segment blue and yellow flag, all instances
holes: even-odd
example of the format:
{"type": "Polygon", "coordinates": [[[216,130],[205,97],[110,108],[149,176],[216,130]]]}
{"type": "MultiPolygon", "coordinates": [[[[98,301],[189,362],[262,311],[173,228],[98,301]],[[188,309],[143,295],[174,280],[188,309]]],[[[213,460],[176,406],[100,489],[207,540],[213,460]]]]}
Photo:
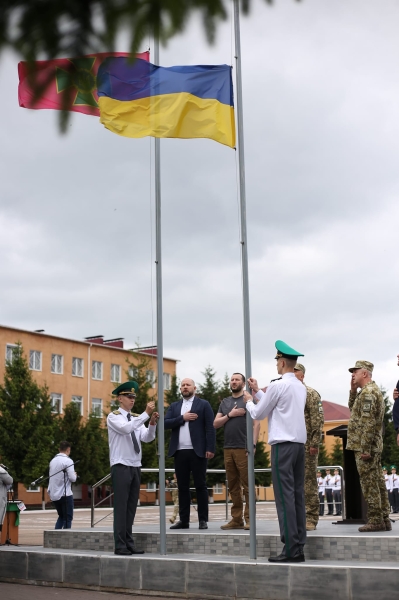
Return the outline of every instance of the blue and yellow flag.
{"type": "Polygon", "coordinates": [[[111,58],[104,61],[100,66],[97,77],[97,91],[99,99],[100,122],[112,132],[125,137],[138,138],[149,136],[164,138],[209,138],[231,147],[235,147],[235,123],[231,69],[228,65],[159,67],[138,58],[132,65],[126,58],[111,58]]]}

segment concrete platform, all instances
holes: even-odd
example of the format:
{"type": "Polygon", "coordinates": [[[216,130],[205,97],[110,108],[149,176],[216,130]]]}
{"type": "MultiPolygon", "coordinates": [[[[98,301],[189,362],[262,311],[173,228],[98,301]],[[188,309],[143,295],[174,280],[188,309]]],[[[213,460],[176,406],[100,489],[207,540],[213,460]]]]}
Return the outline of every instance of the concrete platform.
{"type": "Polygon", "coordinates": [[[151,554],[131,557],[119,557],[106,552],[55,550],[37,547],[0,547],[0,581],[26,583],[49,586],[112,591],[150,596],[155,594],[175,598],[193,598],[219,600],[229,598],[237,600],[261,599],[268,600],[341,600],[369,600],[393,598],[397,597],[399,582],[399,565],[391,562],[389,566],[380,562],[316,561],[311,560],[299,565],[272,565],[262,558],[252,561],[243,557],[191,555],[176,554],[163,557],[151,554]]]}
{"type": "MultiPolygon", "coordinates": [[[[305,552],[306,559],[321,561],[393,563],[399,562],[399,524],[393,524],[393,530],[389,532],[360,533],[357,525],[335,525],[330,521],[321,521],[316,531],[309,532],[305,552]]],[[[225,522],[208,522],[209,530],[198,530],[198,523],[192,523],[189,530],[167,530],[167,553],[175,555],[204,555],[208,557],[249,557],[249,532],[242,530],[222,531],[219,526],[225,522]]],[[[50,530],[44,532],[44,547],[50,549],[60,549],[80,551],[113,552],[113,535],[110,527],[99,527],[92,529],[50,530]]],[[[277,521],[258,521],[257,526],[257,555],[260,559],[279,554],[282,548],[277,521]]],[[[137,547],[145,550],[146,554],[159,554],[159,526],[146,524],[135,526],[133,532],[137,547]]]]}

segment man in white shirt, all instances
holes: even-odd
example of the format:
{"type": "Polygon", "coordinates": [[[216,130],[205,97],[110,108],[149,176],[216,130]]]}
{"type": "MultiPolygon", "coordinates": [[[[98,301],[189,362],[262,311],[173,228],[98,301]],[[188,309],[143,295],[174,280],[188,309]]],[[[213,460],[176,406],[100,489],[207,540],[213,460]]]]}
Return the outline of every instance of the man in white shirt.
{"type": "Polygon", "coordinates": [[[250,377],[247,382],[255,395],[253,399],[247,391],[244,395],[247,409],[253,419],[261,420],[268,417],[268,442],[271,446],[272,478],[280,529],[281,541],[285,544],[282,552],[278,557],[269,557],[269,562],[305,562],[303,548],[306,541],[306,522],[304,488],[305,455],[304,446],[307,436],[304,413],[307,392],[305,386],[295,377],[294,370],[298,356],[304,356],[278,339],[275,345],[277,350],[277,371],[281,378],[272,382],[264,392],[260,391],[256,379],[250,377]]]}
{"type": "Polygon", "coordinates": [[[332,478],[333,491],[333,495],[335,506],[335,516],[342,516],[342,508],[341,485],[341,477],[339,474],[339,470],[335,468],[334,472],[334,476],[332,478]]]}
{"type": "Polygon", "coordinates": [[[333,501],[333,497],[332,480],[333,478],[331,474],[330,469],[326,469],[325,484],[325,495],[327,500],[328,510],[328,515],[333,515],[333,507],[334,509],[333,501]]]}
{"type": "Polygon", "coordinates": [[[399,513],[399,480],[398,476],[396,472],[396,466],[391,464],[391,472],[390,479],[392,491],[392,510],[394,514],[399,513]]]}
{"type": "Polygon", "coordinates": [[[144,412],[139,416],[131,414],[139,384],[133,380],[119,385],[112,393],[116,396],[119,403],[119,409],[109,414],[107,420],[110,455],[111,473],[114,495],[114,534],[115,554],[126,556],[145,553],[144,551],[135,549],[132,533],[132,529],[139,496],[141,477],[141,442],[150,442],[155,439],[156,423],[159,415],[154,410],[156,403],[152,401],[148,403],[144,412]],[[143,425],[151,417],[148,429],[143,425]]]}
{"type": "Polygon", "coordinates": [[[319,516],[324,516],[325,493],[325,479],[322,477],[320,469],[317,472],[318,498],[319,496],[319,516]]]}
{"type": "Polygon", "coordinates": [[[71,449],[71,444],[67,441],[62,441],[59,446],[59,452],[51,461],[49,467],[49,480],[48,493],[57,511],[58,517],[55,525],[55,529],[70,529],[73,518],[73,495],[71,487],[71,483],[76,481],[77,475],[74,469],[74,463],[69,457],[71,449]]]}

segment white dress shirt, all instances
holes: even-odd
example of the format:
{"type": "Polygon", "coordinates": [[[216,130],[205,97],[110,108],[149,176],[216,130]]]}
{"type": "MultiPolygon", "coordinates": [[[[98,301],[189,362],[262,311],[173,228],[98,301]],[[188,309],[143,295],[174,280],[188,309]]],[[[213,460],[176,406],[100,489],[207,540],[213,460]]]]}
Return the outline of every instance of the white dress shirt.
{"type": "Polygon", "coordinates": [[[325,481],[325,488],[328,489],[332,489],[332,478],[331,474],[327,475],[326,474],[325,481]]]}
{"type": "MultiPolygon", "coordinates": [[[[179,439],[178,450],[182,450],[193,449],[189,427],[189,421],[185,421],[183,426],[180,427],[179,434],[179,439]]],[[[190,412],[193,404],[194,396],[187,399],[183,398],[181,410],[181,415],[183,415],[187,412],[190,412]]]]}
{"type": "Polygon", "coordinates": [[[333,475],[331,481],[333,490],[341,490],[341,479],[340,475],[333,475]]]}
{"type": "Polygon", "coordinates": [[[324,478],[320,476],[320,477],[317,478],[318,488],[319,493],[321,492],[323,495],[324,497],[325,493],[325,478],[324,478]]]}
{"type": "Polygon", "coordinates": [[[384,477],[386,488],[388,491],[392,492],[392,483],[389,475],[387,473],[384,477]]]}
{"type": "Polygon", "coordinates": [[[395,472],[395,474],[391,474],[390,477],[392,490],[394,489],[398,489],[399,487],[399,481],[398,476],[395,472]]]}
{"type": "Polygon", "coordinates": [[[284,442],[295,442],[305,444],[307,436],[304,413],[307,393],[306,387],[296,377],[294,373],[285,373],[282,378],[271,383],[267,388],[266,392],[258,391],[254,397],[259,401],[255,405],[253,401],[248,401],[246,405],[248,411],[253,419],[261,420],[268,416],[268,443],[271,445],[284,442]]]}
{"type": "Polygon", "coordinates": [[[48,488],[48,493],[52,501],[56,501],[65,496],[72,496],[71,482],[75,482],[77,478],[72,460],[66,453],[58,453],[51,461],[49,467],[49,474],[50,476],[48,488]],[[66,474],[64,479],[64,473],[61,469],[65,469],[66,474]]]}
{"type": "Polygon", "coordinates": [[[128,421],[127,416],[128,412],[121,408],[118,408],[119,414],[110,413],[107,418],[108,435],[110,454],[110,465],[119,464],[130,466],[140,467],[142,454],[141,449],[141,441],[146,442],[150,442],[155,438],[156,426],[149,425],[148,429],[143,425],[149,418],[148,412],[144,412],[138,417],[133,417],[128,421]],[[139,455],[135,452],[131,435],[134,430],[140,450],[139,455]]]}

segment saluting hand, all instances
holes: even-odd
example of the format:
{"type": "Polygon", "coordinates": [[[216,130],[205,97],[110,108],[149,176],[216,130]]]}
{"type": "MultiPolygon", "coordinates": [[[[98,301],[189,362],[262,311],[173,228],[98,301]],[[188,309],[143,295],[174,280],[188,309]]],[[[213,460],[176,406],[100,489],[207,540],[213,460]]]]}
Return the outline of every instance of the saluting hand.
{"type": "Polygon", "coordinates": [[[151,415],[155,408],[155,401],[151,401],[147,403],[145,411],[148,415],[151,415]]]}
{"type": "Polygon", "coordinates": [[[353,374],[351,377],[351,392],[357,392],[358,387],[357,384],[354,383],[353,378],[353,374]]]}
{"type": "Polygon", "coordinates": [[[198,414],[189,412],[185,412],[183,416],[184,421],[193,421],[197,419],[198,418],[198,414]]]}

